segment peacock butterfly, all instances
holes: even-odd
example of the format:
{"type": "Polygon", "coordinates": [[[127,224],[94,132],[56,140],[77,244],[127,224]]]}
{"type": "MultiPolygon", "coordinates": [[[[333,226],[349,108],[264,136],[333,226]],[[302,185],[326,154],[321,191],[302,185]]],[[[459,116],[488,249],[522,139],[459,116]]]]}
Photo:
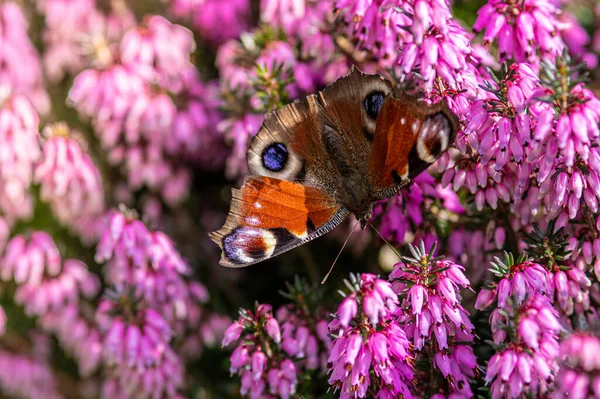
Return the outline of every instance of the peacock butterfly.
{"type": "Polygon", "coordinates": [[[266,115],[263,125],[252,141],[247,155],[250,174],[241,188],[232,190],[231,208],[224,227],[209,235],[222,249],[221,265],[231,267],[244,267],[275,256],[327,233],[341,223],[349,213],[355,213],[363,228],[370,217],[375,202],[391,196],[410,183],[412,179],[434,162],[452,143],[458,124],[456,116],[442,103],[428,105],[393,88],[392,83],[378,75],[365,74],[353,67],[351,72],[323,90],[266,115]]]}

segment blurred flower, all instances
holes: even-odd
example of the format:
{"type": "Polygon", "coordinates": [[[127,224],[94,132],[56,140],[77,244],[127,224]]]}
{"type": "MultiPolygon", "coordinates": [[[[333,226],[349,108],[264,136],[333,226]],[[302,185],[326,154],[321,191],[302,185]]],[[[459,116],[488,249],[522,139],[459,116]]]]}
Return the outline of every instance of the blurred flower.
{"type": "Polygon", "coordinates": [[[86,312],[81,312],[81,304],[74,303],[68,304],[63,308],[55,311],[50,311],[39,316],[39,323],[43,330],[55,334],[61,347],[76,359],[79,367],[79,373],[83,376],[90,376],[101,366],[103,345],[102,337],[93,320],[87,320],[82,313],[92,313],[93,311],[89,306],[85,308],[86,312]]]}
{"type": "MultiPolygon", "coordinates": [[[[3,2],[0,6],[0,40],[2,44],[2,51],[0,51],[0,87],[6,86],[15,95],[21,95],[29,100],[40,114],[47,114],[50,110],[50,100],[44,86],[40,56],[28,37],[28,23],[17,2],[3,2]]],[[[3,93],[0,97],[4,97],[3,93]]]]}
{"type": "MultiPolygon", "coordinates": [[[[125,33],[113,58],[108,65],[98,69],[86,69],[77,76],[69,94],[69,101],[79,112],[91,117],[103,147],[109,150],[108,162],[123,167],[131,190],[138,190],[145,186],[161,196],[168,205],[176,206],[187,196],[191,180],[191,173],[174,150],[180,148],[181,140],[186,145],[199,141],[198,137],[211,134],[213,126],[207,125],[200,114],[192,125],[185,115],[188,106],[199,107],[188,102],[191,97],[197,103],[201,98],[194,96],[201,84],[190,60],[190,54],[195,48],[192,32],[159,16],[151,16],[141,24],[125,33]],[[171,143],[173,130],[176,131],[177,140],[171,143]],[[182,101],[175,102],[180,96],[182,101]]],[[[206,110],[214,109],[213,101],[207,100],[206,110]]]]}
{"type": "Polygon", "coordinates": [[[95,0],[42,0],[37,2],[38,9],[44,16],[44,30],[42,36],[46,46],[43,53],[43,61],[45,73],[49,80],[54,82],[59,81],[67,75],[79,73],[90,63],[95,63],[94,57],[105,58],[110,52],[109,47],[119,40],[124,31],[132,27],[135,21],[133,15],[128,9],[117,2],[110,2],[104,10],[98,8],[95,0]]]}
{"type": "Polygon", "coordinates": [[[97,312],[97,319],[100,330],[104,334],[102,355],[105,363],[111,369],[111,374],[117,379],[121,388],[129,396],[134,395],[143,398],[166,397],[174,397],[178,389],[182,386],[184,371],[182,361],[169,344],[173,337],[171,328],[168,323],[159,313],[152,309],[139,307],[134,297],[126,292],[109,292],[105,300],[100,303],[97,312]]]}
{"type": "MultiPolygon", "coordinates": [[[[57,123],[46,127],[43,133],[46,139],[43,145],[43,153],[42,160],[37,166],[34,173],[34,181],[41,185],[41,199],[50,202],[55,216],[62,223],[77,229],[77,225],[82,219],[92,221],[87,227],[103,215],[106,206],[104,200],[104,191],[99,170],[98,170],[90,157],[74,137],[76,133],[72,133],[66,123],[57,123]]],[[[100,232],[95,232],[98,237],[100,232]]]]}
{"type": "Polygon", "coordinates": [[[118,287],[131,287],[136,297],[144,300],[144,304],[156,310],[170,323],[185,319],[191,302],[195,303],[199,301],[194,284],[201,292],[206,290],[200,283],[189,283],[185,278],[191,271],[188,264],[177,251],[174,244],[167,235],[159,231],[151,231],[139,220],[135,219],[133,212],[126,210],[122,211],[113,211],[110,217],[108,227],[104,233],[97,247],[96,261],[100,263],[105,262],[104,269],[105,278],[108,283],[118,287]]]}
{"type": "Polygon", "coordinates": [[[20,354],[8,352],[4,350],[0,352],[0,391],[10,396],[32,399],[36,398],[57,399],[62,399],[64,396],[60,393],[56,375],[52,372],[51,365],[46,362],[20,354]]]}
{"type": "Polygon", "coordinates": [[[174,14],[179,17],[189,19],[201,37],[215,47],[220,45],[229,39],[235,38],[248,29],[251,15],[250,4],[249,0],[234,0],[225,2],[218,0],[171,0],[171,9],[174,14]]]}
{"type": "Polygon", "coordinates": [[[576,398],[590,398],[600,396],[600,363],[597,355],[600,350],[600,342],[596,336],[582,331],[571,335],[561,343],[560,350],[560,368],[556,379],[554,392],[551,394],[551,398],[561,398],[565,397],[576,398]]]}
{"type": "Polygon", "coordinates": [[[348,38],[355,44],[357,51],[365,51],[384,67],[392,67],[397,60],[397,49],[405,43],[408,34],[402,27],[409,25],[411,20],[408,16],[395,10],[394,6],[402,6],[404,1],[396,0],[392,1],[376,0],[369,0],[358,2],[347,0],[334,0],[334,8],[340,12],[340,17],[346,25],[345,32],[348,38]]]}
{"type": "Polygon", "coordinates": [[[25,97],[18,95],[11,95],[5,86],[0,86],[0,210],[6,223],[10,226],[18,219],[29,218],[33,210],[32,200],[29,191],[33,178],[33,171],[34,165],[40,157],[38,125],[39,121],[37,114],[25,97]]]}

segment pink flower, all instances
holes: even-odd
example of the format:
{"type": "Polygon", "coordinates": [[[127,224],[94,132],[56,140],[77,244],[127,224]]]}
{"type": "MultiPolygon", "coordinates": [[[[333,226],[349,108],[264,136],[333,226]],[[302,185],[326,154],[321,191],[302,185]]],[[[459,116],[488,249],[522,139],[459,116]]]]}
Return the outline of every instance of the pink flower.
{"type": "Polygon", "coordinates": [[[513,59],[518,62],[538,62],[537,51],[539,50],[542,56],[556,56],[560,54],[565,46],[561,38],[560,32],[567,27],[558,20],[560,11],[554,2],[546,0],[541,1],[529,0],[519,3],[503,0],[491,0],[478,11],[478,17],[473,28],[475,32],[485,31],[482,43],[489,45],[497,39],[499,51],[498,61],[513,59]]]}
{"type": "Polygon", "coordinates": [[[396,0],[392,1],[376,0],[369,0],[358,2],[347,0],[334,0],[334,7],[339,10],[346,25],[346,33],[349,38],[357,43],[356,48],[371,53],[382,66],[392,66],[397,58],[397,48],[403,44],[409,34],[401,28],[410,24],[410,17],[394,10],[394,6],[404,6],[404,1],[396,0]]]}
{"type": "Polygon", "coordinates": [[[535,293],[524,304],[518,307],[512,303],[501,312],[497,309],[493,311],[490,320],[495,343],[500,345],[509,335],[505,332],[511,328],[512,323],[516,323],[517,333],[510,336],[507,348],[495,354],[489,361],[485,380],[492,383],[491,388],[492,395],[500,395],[504,393],[505,397],[518,398],[524,391],[533,395],[542,395],[548,391],[550,383],[558,368],[556,361],[559,354],[558,334],[561,329],[557,311],[553,308],[551,302],[544,296],[535,293]]]}
{"type": "MultiPolygon", "coordinates": [[[[240,338],[239,333],[243,328],[244,334],[230,358],[230,373],[237,374],[241,377],[241,386],[240,393],[255,398],[260,398],[264,394],[269,393],[284,398],[289,398],[295,393],[298,382],[298,366],[290,359],[296,357],[296,353],[290,354],[288,359],[284,353],[286,341],[290,339],[293,334],[292,327],[294,320],[289,318],[284,323],[283,340],[279,334],[279,323],[273,316],[270,306],[262,305],[257,305],[254,312],[242,310],[238,321],[234,322],[228,330],[231,338],[238,336],[230,342],[236,341],[240,338]]],[[[295,334],[297,341],[302,341],[300,334],[295,334]]],[[[283,312],[289,317],[287,310],[283,312]]],[[[306,328],[300,327],[298,332],[306,328]]]]}
{"type": "Polygon", "coordinates": [[[100,330],[104,334],[102,356],[105,364],[113,368],[113,373],[119,384],[125,391],[130,392],[136,391],[144,395],[174,396],[183,383],[183,375],[184,371],[182,361],[169,344],[173,337],[173,332],[167,321],[155,310],[141,308],[131,301],[132,297],[125,293],[111,293],[114,299],[107,299],[100,303],[96,316],[100,330]]]}
{"type": "Polygon", "coordinates": [[[422,353],[425,358],[430,357],[434,359],[434,365],[448,382],[450,391],[470,397],[473,395],[469,387],[469,379],[475,376],[476,359],[472,351],[459,342],[473,342],[473,326],[469,319],[469,313],[460,303],[459,287],[470,287],[470,283],[464,274],[464,267],[447,260],[441,260],[430,255],[435,252],[435,246],[429,251],[425,251],[425,246],[422,241],[420,247],[410,246],[412,257],[405,257],[405,262],[398,263],[390,275],[394,290],[404,298],[401,307],[403,311],[406,332],[418,352],[422,353]],[[461,381],[455,384],[451,381],[461,381]]]}
{"type": "MultiPolygon", "coordinates": [[[[18,95],[10,95],[6,88],[0,88],[0,209],[7,223],[11,225],[18,219],[25,219],[31,216],[33,208],[29,188],[32,183],[34,166],[40,157],[38,126],[39,122],[38,115],[25,97],[18,95]]],[[[2,6],[6,7],[13,5],[10,3],[2,6]]]]}
{"type": "Polygon", "coordinates": [[[109,47],[119,40],[125,30],[130,29],[135,22],[135,16],[125,7],[111,4],[101,11],[92,0],[41,0],[37,2],[38,9],[44,16],[44,25],[43,38],[45,46],[42,57],[45,73],[49,80],[53,82],[60,81],[65,75],[76,74],[85,68],[86,64],[94,62],[104,62],[111,57],[109,47]]]}
{"type": "MultiPolygon", "coordinates": [[[[50,100],[44,86],[41,64],[38,52],[30,41],[28,34],[28,23],[18,4],[11,2],[7,2],[0,5],[0,40],[4,46],[0,56],[0,87],[5,87],[16,96],[23,96],[31,103],[40,114],[47,114],[50,109],[50,100]]],[[[4,97],[3,93],[0,97],[4,97]]]]}
{"type": "MultiPolygon", "coordinates": [[[[34,181],[41,185],[41,198],[51,203],[54,213],[58,220],[76,230],[81,219],[93,221],[100,218],[105,211],[104,190],[99,172],[92,160],[82,147],[73,137],[77,133],[71,133],[67,125],[63,123],[59,123],[45,127],[44,132],[46,139],[43,145],[43,154],[42,161],[37,166],[34,173],[34,181]]],[[[99,236],[101,232],[95,232],[99,236]]]]}
{"type": "Polygon", "coordinates": [[[63,395],[60,392],[57,382],[57,377],[53,372],[51,366],[47,360],[36,357],[2,351],[0,354],[0,382],[3,393],[16,397],[33,398],[62,399],[63,395]]]}
{"type": "Polygon", "coordinates": [[[403,76],[409,76],[413,70],[418,71],[422,84],[422,89],[427,95],[433,91],[436,78],[440,79],[448,86],[453,89],[458,89],[467,84],[472,85],[469,81],[475,78],[470,61],[471,56],[470,37],[463,27],[451,20],[448,24],[447,32],[443,33],[433,28],[427,33],[421,44],[417,42],[407,44],[402,48],[399,63],[403,76]]]}
{"type": "Polygon", "coordinates": [[[353,323],[345,326],[341,324],[340,313],[347,305],[342,304],[338,310],[337,317],[329,325],[330,332],[335,335],[329,357],[331,375],[328,383],[340,389],[342,398],[358,397],[363,398],[377,393],[386,385],[396,396],[403,395],[408,398],[413,398],[410,389],[413,374],[412,359],[409,348],[409,342],[404,331],[395,318],[394,314],[398,300],[389,283],[370,274],[363,274],[359,276],[351,275],[352,286],[354,290],[345,301],[351,300],[356,302],[358,311],[357,317],[353,317],[353,323]],[[374,373],[375,379],[371,381],[370,372],[374,373]]]}
{"type": "Polygon", "coordinates": [[[97,247],[96,256],[97,262],[105,262],[104,271],[106,281],[117,287],[132,287],[136,297],[141,298],[151,308],[159,310],[163,317],[170,322],[190,320],[188,313],[207,300],[206,289],[201,283],[187,281],[187,277],[190,273],[189,265],[176,250],[175,245],[167,235],[159,231],[151,231],[140,221],[136,219],[134,213],[126,209],[121,212],[113,211],[110,216],[108,225],[97,247]]]}
{"type": "Polygon", "coordinates": [[[237,0],[224,3],[218,0],[174,0],[170,2],[174,14],[180,17],[189,18],[201,37],[207,40],[215,47],[220,45],[224,42],[229,39],[237,38],[240,34],[249,28],[250,12],[250,2],[247,0],[237,0]]]}
{"type": "Polygon", "coordinates": [[[598,370],[600,370],[600,364],[597,354],[600,349],[600,341],[593,335],[582,331],[576,332],[563,341],[560,348],[560,368],[555,383],[555,390],[551,397],[556,398],[567,396],[575,398],[581,398],[594,397],[600,395],[600,381],[598,375],[598,370]]]}

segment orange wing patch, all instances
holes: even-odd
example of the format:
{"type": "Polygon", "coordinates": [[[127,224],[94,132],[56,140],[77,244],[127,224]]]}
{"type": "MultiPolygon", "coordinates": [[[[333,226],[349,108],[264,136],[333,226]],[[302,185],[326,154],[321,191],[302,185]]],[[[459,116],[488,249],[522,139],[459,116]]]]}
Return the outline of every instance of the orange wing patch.
{"type": "Polygon", "coordinates": [[[284,228],[294,235],[299,238],[305,238],[308,233],[308,227],[313,226],[317,228],[323,225],[332,218],[339,208],[335,201],[321,190],[297,183],[266,177],[250,178],[240,190],[234,190],[232,204],[232,209],[239,205],[240,213],[243,217],[244,225],[265,229],[274,228],[284,228]]]}
{"type": "Polygon", "coordinates": [[[397,99],[393,98],[385,101],[377,118],[375,135],[369,165],[372,184],[376,191],[382,194],[377,196],[386,197],[392,194],[396,189],[409,183],[410,179],[415,177],[424,170],[440,156],[452,143],[457,127],[458,121],[456,117],[444,103],[429,105],[413,99],[401,98],[397,99]]]}
{"type": "Polygon", "coordinates": [[[240,190],[234,189],[230,212],[225,225],[218,231],[210,234],[211,239],[217,243],[222,249],[221,265],[232,267],[246,266],[279,254],[326,233],[339,224],[349,212],[324,191],[297,183],[262,176],[248,178],[240,190]]]}

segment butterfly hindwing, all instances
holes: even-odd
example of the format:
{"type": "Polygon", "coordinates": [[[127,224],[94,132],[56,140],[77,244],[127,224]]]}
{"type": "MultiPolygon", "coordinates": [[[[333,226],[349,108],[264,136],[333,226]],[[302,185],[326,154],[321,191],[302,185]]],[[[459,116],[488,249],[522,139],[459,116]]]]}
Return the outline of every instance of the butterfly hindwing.
{"type": "Polygon", "coordinates": [[[262,176],[248,177],[242,188],[233,190],[230,213],[224,226],[218,231],[209,235],[222,249],[221,265],[231,267],[243,267],[270,258],[320,236],[337,226],[349,212],[330,196],[321,190],[298,183],[262,176]]]}
{"type": "Polygon", "coordinates": [[[397,98],[388,98],[383,105],[378,115],[376,131],[369,163],[370,176],[375,198],[383,198],[388,197],[402,187],[406,186],[410,181],[434,162],[452,143],[459,123],[456,117],[444,103],[429,105],[407,96],[401,95],[397,98]]]}

